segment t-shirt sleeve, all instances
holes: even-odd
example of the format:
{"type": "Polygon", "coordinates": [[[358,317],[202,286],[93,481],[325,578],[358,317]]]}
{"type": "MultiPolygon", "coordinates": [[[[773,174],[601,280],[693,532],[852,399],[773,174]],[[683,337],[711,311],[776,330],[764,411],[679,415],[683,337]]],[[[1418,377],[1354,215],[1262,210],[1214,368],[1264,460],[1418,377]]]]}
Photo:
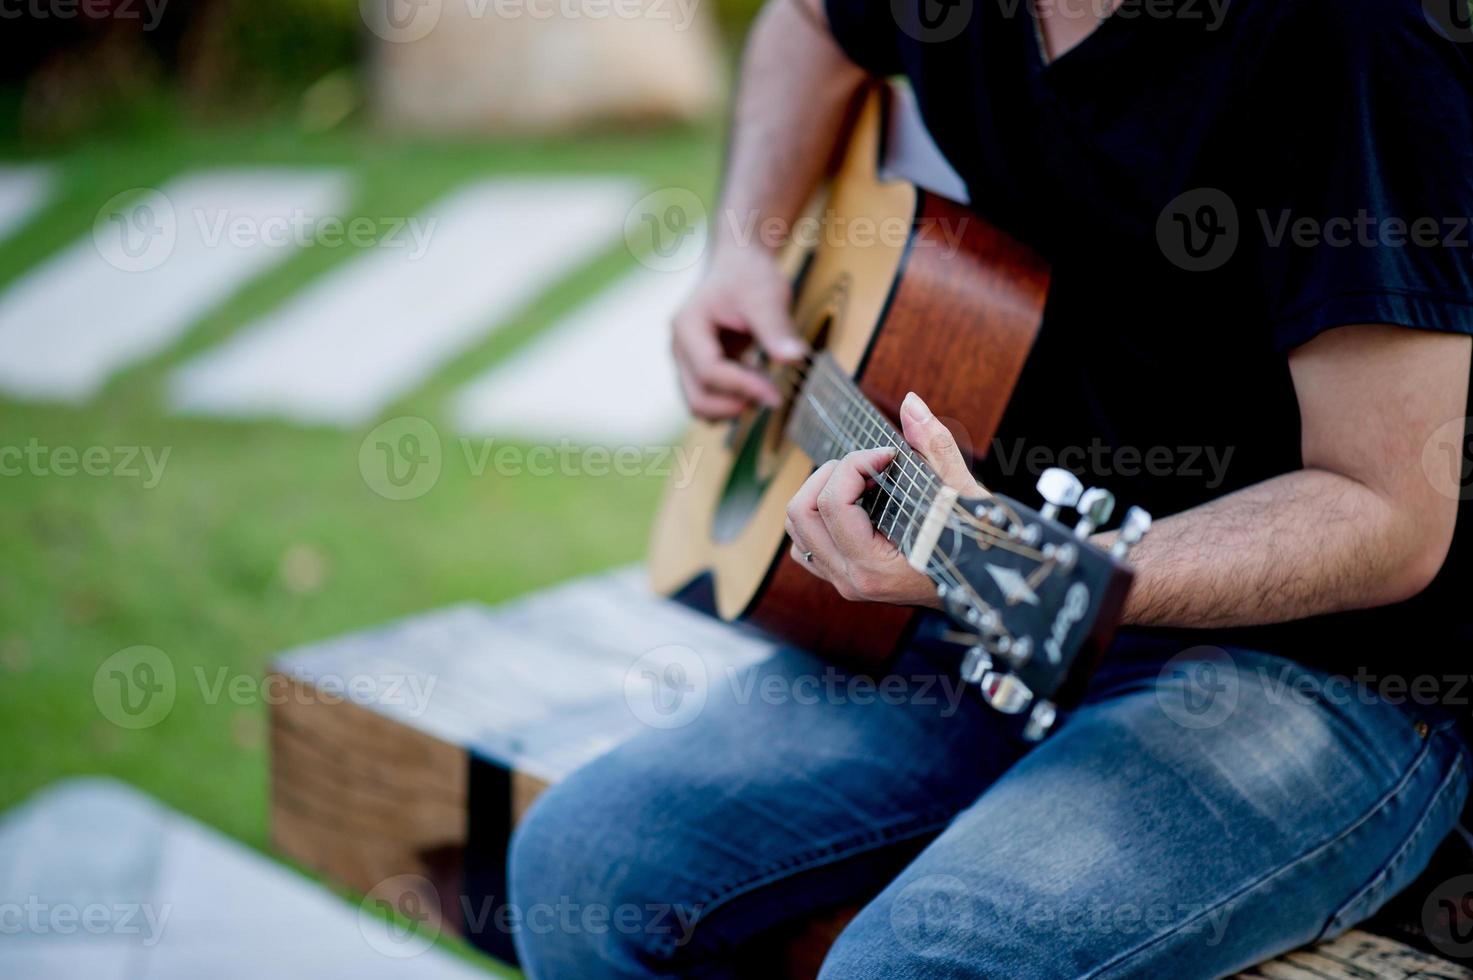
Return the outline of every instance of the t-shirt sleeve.
{"type": "Polygon", "coordinates": [[[1337,0],[1330,16],[1312,18],[1303,31],[1285,31],[1275,42],[1281,69],[1259,77],[1268,85],[1253,102],[1263,120],[1262,167],[1253,214],[1240,215],[1253,242],[1275,346],[1287,351],[1338,325],[1382,322],[1412,328],[1473,334],[1473,67],[1468,44],[1440,33],[1415,0],[1337,0]]]}
{"type": "Polygon", "coordinates": [[[876,77],[887,77],[900,74],[903,69],[899,50],[898,27],[892,11],[892,2],[907,2],[907,0],[823,0],[831,33],[850,60],[876,77]]]}

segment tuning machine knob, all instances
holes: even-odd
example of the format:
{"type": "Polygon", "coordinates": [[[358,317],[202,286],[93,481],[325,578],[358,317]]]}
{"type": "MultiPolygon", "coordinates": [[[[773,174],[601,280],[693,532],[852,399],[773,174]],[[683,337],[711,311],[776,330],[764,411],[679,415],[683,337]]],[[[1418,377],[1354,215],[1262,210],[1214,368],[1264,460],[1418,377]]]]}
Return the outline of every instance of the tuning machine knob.
{"type": "Polygon", "coordinates": [[[1113,513],[1115,499],[1113,493],[1101,488],[1090,488],[1082,493],[1077,502],[1077,508],[1081,516],[1074,532],[1077,538],[1087,538],[1094,530],[1108,521],[1113,513]]]}
{"type": "Polygon", "coordinates": [[[1037,491],[1045,503],[1040,512],[1043,517],[1049,520],[1056,520],[1062,507],[1073,507],[1079,500],[1084,488],[1080,480],[1071,471],[1053,466],[1043,471],[1036,484],[1037,491]]]}
{"type": "Polygon", "coordinates": [[[960,670],[961,679],[966,683],[980,684],[983,678],[994,667],[990,654],[980,645],[969,648],[963,658],[960,670]]]}
{"type": "Polygon", "coordinates": [[[1116,539],[1111,548],[1111,553],[1114,557],[1121,558],[1127,557],[1132,547],[1140,541],[1152,526],[1152,517],[1148,512],[1138,506],[1132,506],[1127,511],[1116,539]]]}
{"type": "Polygon", "coordinates": [[[1056,707],[1051,701],[1041,700],[1034,705],[1021,736],[1027,741],[1034,742],[1039,741],[1051,731],[1057,720],[1058,713],[1056,707]]]}
{"type": "Polygon", "coordinates": [[[1012,673],[988,670],[983,672],[979,685],[984,700],[994,709],[1004,714],[1015,715],[1025,709],[1032,700],[1033,696],[1029,688],[1012,673]]]}

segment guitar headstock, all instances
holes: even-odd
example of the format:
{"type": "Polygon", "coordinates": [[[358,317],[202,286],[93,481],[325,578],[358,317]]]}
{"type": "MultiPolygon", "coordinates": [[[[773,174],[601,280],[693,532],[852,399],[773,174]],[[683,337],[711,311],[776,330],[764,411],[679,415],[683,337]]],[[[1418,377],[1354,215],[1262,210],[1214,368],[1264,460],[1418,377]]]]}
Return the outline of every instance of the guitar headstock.
{"type": "Polygon", "coordinates": [[[1151,516],[1136,506],[1129,509],[1109,552],[1090,542],[1090,535],[1109,521],[1114,507],[1113,495],[1103,489],[1087,489],[1067,470],[1053,469],[1044,472],[1037,486],[1045,502],[1036,510],[1001,495],[956,499],[927,559],[927,572],[935,579],[946,610],[969,641],[962,667],[962,679],[979,685],[985,698],[995,709],[1011,714],[1030,712],[1024,735],[1036,739],[1045,735],[1055,722],[1057,704],[1075,699],[1111,638],[1133,575],[1125,557],[1150,527],[1151,516]],[[1058,518],[1065,507],[1079,515],[1074,528],[1066,527],[1058,518]]]}

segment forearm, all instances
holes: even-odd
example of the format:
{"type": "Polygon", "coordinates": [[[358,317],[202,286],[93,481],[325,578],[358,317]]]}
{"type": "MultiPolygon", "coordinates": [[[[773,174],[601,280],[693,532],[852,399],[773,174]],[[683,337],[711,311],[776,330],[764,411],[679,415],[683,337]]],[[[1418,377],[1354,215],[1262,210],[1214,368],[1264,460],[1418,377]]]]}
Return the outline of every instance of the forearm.
{"type": "Polygon", "coordinates": [[[784,238],[822,176],[837,142],[852,98],[866,79],[866,73],[850,62],[825,28],[818,0],[770,0],[755,24],[743,57],[720,212],[712,237],[717,250],[752,243],[777,244],[768,233],[775,224],[784,238]]]}
{"type": "Polygon", "coordinates": [[[1441,563],[1441,555],[1429,555],[1416,514],[1356,480],[1324,470],[1306,469],[1268,480],[1160,521],[1131,554],[1137,576],[1125,609],[1125,621],[1132,624],[1199,628],[1259,625],[1402,601],[1424,588],[1441,563]]]}

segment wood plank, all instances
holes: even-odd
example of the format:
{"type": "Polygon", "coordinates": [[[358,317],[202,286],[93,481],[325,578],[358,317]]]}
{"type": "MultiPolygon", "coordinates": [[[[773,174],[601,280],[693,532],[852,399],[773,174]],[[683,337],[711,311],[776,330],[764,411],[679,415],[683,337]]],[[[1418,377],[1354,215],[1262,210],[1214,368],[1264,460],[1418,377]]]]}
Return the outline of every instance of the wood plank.
{"type": "Polygon", "coordinates": [[[1237,975],[1238,980],[1473,980],[1473,971],[1388,938],[1353,929],[1338,938],[1309,949],[1296,951],[1237,975]]]}

